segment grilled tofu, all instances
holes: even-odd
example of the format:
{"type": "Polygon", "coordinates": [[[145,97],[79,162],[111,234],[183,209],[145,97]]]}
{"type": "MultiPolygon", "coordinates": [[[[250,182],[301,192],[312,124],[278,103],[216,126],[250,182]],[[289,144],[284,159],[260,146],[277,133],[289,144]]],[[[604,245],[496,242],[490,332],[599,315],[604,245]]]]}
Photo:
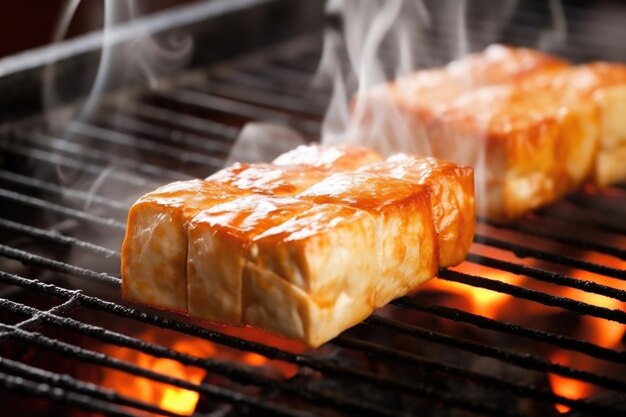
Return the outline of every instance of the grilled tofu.
{"type": "Polygon", "coordinates": [[[428,127],[428,134],[433,153],[436,157],[475,167],[478,176],[484,182],[478,184],[479,211],[493,218],[511,218],[555,200],[580,183],[574,177],[582,178],[592,165],[592,153],[584,154],[578,150],[597,141],[597,111],[592,102],[581,100],[572,101],[566,104],[555,90],[541,89],[531,92],[524,84],[508,84],[479,89],[455,99],[442,110],[428,127]],[[570,160],[580,161],[581,171],[569,164],[570,160]]]}
{"type": "Polygon", "coordinates": [[[198,180],[193,180],[174,183],[161,187],[139,199],[130,209],[122,252],[122,295],[125,300],[142,303],[155,307],[185,312],[187,308],[187,281],[186,274],[187,252],[187,224],[200,211],[214,205],[248,194],[231,186],[198,180]]]}
{"type": "Polygon", "coordinates": [[[474,178],[472,168],[428,157],[421,157],[404,154],[396,154],[385,161],[364,166],[358,171],[401,179],[417,184],[426,186],[430,189],[434,222],[438,237],[439,255],[439,263],[441,267],[447,267],[459,264],[464,260],[470,248],[473,239],[475,220],[474,178]]]}
{"type": "Polygon", "coordinates": [[[191,317],[235,325],[249,324],[317,347],[365,318],[376,308],[412,291],[436,274],[440,261],[456,264],[474,227],[462,223],[473,220],[473,210],[471,169],[431,159],[399,155],[383,161],[377,153],[350,146],[335,148],[311,146],[301,147],[278,158],[275,164],[236,164],[202,181],[198,180],[170,184],[144,196],[131,208],[122,255],[123,294],[125,299],[172,310],[187,312],[191,317]],[[439,241],[447,252],[445,256],[439,256],[439,241]]]}
{"type": "Polygon", "coordinates": [[[411,183],[407,181],[366,173],[339,173],[331,176],[296,196],[317,204],[341,204],[367,212],[374,217],[376,223],[379,270],[381,278],[377,280],[374,302],[375,307],[381,306],[393,299],[406,294],[434,276],[438,268],[438,248],[432,213],[429,188],[411,183]]]}
{"type": "Polygon", "coordinates": [[[599,141],[592,140],[575,145],[576,149],[567,160],[568,170],[578,184],[590,174],[597,185],[605,186],[626,180],[626,66],[621,64],[601,63],[592,63],[570,67],[552,74],[539,74],[530,78],[524,82],[528,90],[533,91],[540,89],[552,91],[560,96],[566,107],[574,103],[594,103],[597,107],[598,119],[595,125],[582,127],[588,129],[595,128],[599,141]]]}
{"type": "Polygon", "coordinates": [[[311,346],[319,345],[366,318],[374,310],[374,300],[377,280],[387,279],[380,275],[378,269],[375,220],[368,212],[342,205],[320,204],[299,214],[282,224],[267,230],[253,239],[252,255],[249,259],[243,277],[243,302],[245,323],[294,339],[301,340],[311,346]]]}
{"type": "Polygon", "coordinates": [[[491,45],[483,51],[452,62],[445,67],[417,71],[386,84],[375,86],[358,94],[352,101],[353,118],[358,129],[358,135],[365,144],[379,149],[385,153],[400,152],[398,151],[426,154],[430,151],[426,126],[439,111],[446,107],[449,102],[468,92],[483,87],[519,81],[539,72],[551,72],[567,67],[568,62],[532,49],[511,47],[500,45],[491,45]]]}
{"type": "Polygon", "coordinates": [[[191,317],[237,325],[242,325],[242,276],[253,238],[274,226],[282,223],[299,213],[312,207],[312,203],[285,197],[273,197],[257,195],[251,195],[214,206],[197,214],[189,224],[188,235],[187,276],[188,300],[188,312],[191,317]]]}

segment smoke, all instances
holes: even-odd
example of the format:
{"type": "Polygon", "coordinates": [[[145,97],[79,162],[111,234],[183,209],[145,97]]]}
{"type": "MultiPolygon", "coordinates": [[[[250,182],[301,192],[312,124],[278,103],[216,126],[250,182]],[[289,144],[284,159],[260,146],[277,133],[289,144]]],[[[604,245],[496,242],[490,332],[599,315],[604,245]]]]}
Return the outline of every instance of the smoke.
{"type": "MultiPolygon", "coordinates": [[[[475,167],[477,194],[485,196],[488,171],[485,149],[447,149],[455,145],[433,142],[416,116],[413,103],[429,99],[412,95],[412,83],[411,74],[420,69],[438,67],[499,42],[516,12],[519,3],[515,0],[492,1],[486,0],[452,0],[424,3],[420,0],[359,1],[355,0],[328,0],[326,11],[341,22],[340,28],[330,28],[325,31],[323,51],[314,83],[332,86],[332,95],[322,125],[322,142],[326,144],[353,143],[375,148],[385,155],[397,152],[406,152],[435,157],[433,149],[446,147],[446,157],[475,167]]],[[[557,48],[566,41],[567,28],[563,9],[559,0],[551,0],[548,5],[550,13],[550,26],[544,29],[536,28],[539,34],[537,47],[544,50],[557,48]]],[[[461,81],[471,88],[476,82],[470,73],[461,81]]],[[[455,66],[453,70],[461,73],[468,72],[462,66],[455,66]]],[[[483,116],[481,122],[485,131],[489,119],[483,116]]]]}
{"type": "MultiPolygon", "coordinates": [[[[117,124],[117,114],[126,99],[112,94],[115,90],[127,90],[141,86],[145,88],[160,88],[160,79],[165,79],[186,66],[193,51],[193,40],[191,35],[171,32],[164,35],[155,35],[148,30],[147,20],[142,18],[146,13],[136,0],[106,0],[102,3],[82,3],[78,0],[68,0],[53,34],[53,42],[60,42],[65,38],[79,7],[90,8],[91,13],[96,16],[102,15],[102,25],[100,33],[101,45],[99,52],[99,61],[95,74],[88,71],[83,75],[86,79],[67,80],[64,73],[58,70],[56,62],[45,67],[43,78],[43,101],[49,129],[55,132],[69,142],[88,148],[106,152],[114,149],[115,144],[104,141],[96,141],[84,133],[83,127],[96,119],[102,103],[106,97],[108,116],[114,130],[117,124]],[[68,87],[79,88],[84,85],[89,89],[81,96],[86,98],[76,106],[73,112],[59,111],[68,87]],[[122,41],[120,32],[134,33],[132,41],[122,41]]],[[[57,177],[63,185],[73,189],[80,189],[92,194],[113,193],[106,196],[129,203],[140,194],[148,190],[144,188],[132,191],[127,190],[123,193],[114,190],[120,188],[111,185],[111,173],[120,171],[120,167],[104,166],[96,178],[79,169],[71,169],[57,164],[57,177]]],[[[128,148],[130,153],[123,156],[142,160],[142,155],[133,154],[133,137],[129,136],[128,148]]],[[[128,171],[129,176],[143,178],[141,174],[128,171]]],[[[89,209],[87,201],[82,209],[89,209]]]]}
{"type": "Polygon", "coordinates": [[[300,145],[306,144],[304,137],[294,130],[284,126],[268,123],[251,122],[245,125],[241,130],[235,143],[231,149],[224,166],[229,166],[237,162],[270,162],[279,155],[300,145]]]}

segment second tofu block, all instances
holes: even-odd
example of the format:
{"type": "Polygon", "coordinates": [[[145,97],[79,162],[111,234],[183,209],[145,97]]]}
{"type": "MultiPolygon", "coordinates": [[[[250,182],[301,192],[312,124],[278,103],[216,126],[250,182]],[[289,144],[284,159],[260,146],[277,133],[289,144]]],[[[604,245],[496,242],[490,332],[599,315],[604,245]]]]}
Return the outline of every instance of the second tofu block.
{"type": "Polygon", "coordinates": [[[308,209],[313,205],[309,202],[293,199],[254,195],[250,195],[202,211],[190,222],[188,235],[189,241],[187,264],[188,310],[190,317],[215,321],[228,324],[242,324],[241,283],[244,266],[248,257],[252,239],[274,226],[282,223],[299,213],[308,209]]]}
{"type": "Polygon", "coordinates": [[[438,250],[436,234],[434,227],[429,189],[406,181],[367,173],[351,173],[347,174],[335,174],[296,196],[302,199],[311,201],[317,204],[341,204],[368,212],[374,219],[376,223],[378,260],[380,277],[377,281],[374,307],[378,307],[397,297],[407,294],[435,275],[438,267],[438,250]]]}

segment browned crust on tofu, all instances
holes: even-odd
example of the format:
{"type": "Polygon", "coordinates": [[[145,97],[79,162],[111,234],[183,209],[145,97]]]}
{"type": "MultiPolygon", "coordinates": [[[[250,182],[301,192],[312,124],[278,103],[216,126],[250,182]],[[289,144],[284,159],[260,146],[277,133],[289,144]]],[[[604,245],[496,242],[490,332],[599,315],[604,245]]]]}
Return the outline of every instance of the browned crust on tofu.
{"type": "Polygon", "coordinates": [[[401,179],[417,184],[424,185],[430,187],[434,221],[439,241],[439,262],[441,267],[448,267],[458,264],[464,260],[472,243],[475,223],[474,176],[472,168],[428,157],[421,157],[404,154],[397,154],[382,162],[363,167],[359,171],[401,179]]]}
{"type": "Polygon", "coordinates": [[[187,227],[190,220],[201,210],[248,193],[230,186],[199,180],[177,182],[161,187],[139,199],[129,210],[126,232],[122,248],[121,272],[122,280],[122,297],[128,301],[144,303],[153,307],[181,311],[187,311],[187,283],[186,274],[187,252],[187,227]]]}

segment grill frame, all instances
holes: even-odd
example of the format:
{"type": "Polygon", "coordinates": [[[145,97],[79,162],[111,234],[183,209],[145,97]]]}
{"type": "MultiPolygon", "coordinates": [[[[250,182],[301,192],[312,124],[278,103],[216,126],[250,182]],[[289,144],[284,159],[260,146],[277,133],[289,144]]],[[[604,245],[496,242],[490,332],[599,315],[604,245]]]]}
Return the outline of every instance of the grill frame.
{"type": "MultiPolygon", "coordinates": [[[[420,381],[405,381],[350,367],[334,360],[307,354],[298,354],[201,327],[157,311],[130,307],[88,294],[86,290],[0,271],[0,283],[62,299],[60,303],[45,311],[0,297],[0,310],[27,316],[17,324],[0,323],[0,343],[9,339],[50,349],[73,360],[92,362],[192,390],[245,409],[273,415],[313,415],[320,409],[351,415],[407,415],[403,411],[361,398],[351,398],[347,392],[331,393],[317,387],[268,378],[225,361],[186,355],[169,348],[67,317],[78,309],[94,310],[213,342],[313,370],[337,380],[365,381],[372,393],[379,387],[425,398],[436,407],[451,407],[487,415],[520,415],[474,398],[443,390],[420,381]],[[310,406],[313,413],[206,383],[199,386],[125,364],[116,359],[48,337],[36,330],[49,325],[75,331],[100,341],[175,360],[245,383],[297,397],[310,406]]],[[[117,201],[0,168],[0,202],[36,208],[97,227],[123,231],[126,203],[117,201]],[[58,200],[59,196],[99,205],[102,215],[58,200]],[[18,191],[4,188],[11,183],[18,191]]],[[[549,404],[562,403],[582,412],[622,415],[622,410],[589,399],[572,400],[534,386],[511,381],[344,334],[330,343],[338,348],[364,353],[383,361],[400,361],[423,371],[471,381],[476,385],[549,404]]],[[[124,406],[157,413],[152,405],[142,404],[80,380],[0,357],[0,385],[8,390],[37,395],[109,415],[130,415],[124,406]]],[[[626,381],[551,362],[536,354],[525,354],[450,335],[376,314],[365,321],[363,327],[389,331],[506,363],[572,377],[626,393],[626,381]]],[[[618,364],[626,364],[626,351],[601,347],[591,342],[489,318],[458,309],[404,297],[393,302],[393,306],[552,345],[618,364]]],[[[264,97],[271,105],[237,101],[222,90],[218,95],[187,85],[154,93],[163,100],[248,119],[281,121],[313,137],[319,129],[319,122],[295,115],[293,109],[286,108],[292,101],[273,102],[277,95],[264,97]]],[[[86,159],[69,156],[71,148],[56,146],[28,120],[24,127],[12,125],[9,140],[0,145],[13,154],[55,163],[97,175],[101,167],[85,163],[85,159],[129,168],[134,159],[123,160],[117,151],[84,152],[89,149],[80,142],[73,153],[86,159]],[[13,140],[24,137],[30,148],[13,140]],[[36,134],[47,140],[35,142],[36,134]]],[[[137,139],[131,134],[79,123],[69,129],[92,136],[103,143],[121,145],[131,143],[143,151],[164,155],[181,163],[190,161],[217,168],[219,159],[207,159],[205,152],[219,149],[219,143],[234,139],[237,131],[230,125],[208,122],[194,114],[182,114],[217,138],[204,148],[171,155],[179,141],[165,145],[153,139],[137,139]]],[[[292,53],[300,48],[306,58],[294,66],[306,67],[317,54],[309,49],[319,38],[314,34],[210,70],[223,80],[229,76],[229,67],[247,73],[247,66],[267,62],[263,78],[288,84],[294,92],[310,72],[294,68],[292,53]]],[[[626,324],[625,311],[591,306],[580,301],[453,270],[441,270],[438,278],[493,290],[538,303],[626,324]]],[[[0,244],[0,256],[56,275],[76,277],[118,290],[120,279],[115,273],[104,272],[10,245],[0,244]]],[[[523,221],[506,226],[479,219],[479,225],[514,233],[521,239],[538,237],[577,250],[591,250],[624,260],[625,249],[580,238],[527,228],[522,222],[534,219],[558,223],[564,214],[558,207],[530,214],[523,221]]],[[[521,260],[528,257],[555,265],[575,268],[623,280],[626,271],[483,233],[477,233],[475,243],[512,252],[521,260]]],[[[472,252],[468,261],[542,281],[601,294],[624,301],[626,291],[579,279],[546,268],[505,261],[472,252]]],[[[1,217],[0,229],[55,246],[68,247],[85,254],[117,262],[120,253],[97,242],[1,217]]],[[[626,224],[606,220],[615,211],[624,213],[609,194],[616,194],[619,203],[626,199],[626,190],[617,187],[602,195],[577,194],[565,202],[587,217],[592,211],[583,207],[592,205],[594,217],[584,227],[623,235],[626,224]]],[[[110,178],[132,186],[154,188],[162,178],[186,178],[190,175],[145,160],[133,167],[137,177],[112,171],[110,178]]],[[[199,129],[198,137],[185,135],[186,146],[196,147],[207,132],[199,129]]],[[[319,99],[320,92],[305,93],[301,108],[305,106],[310,95],[319,99]]],[[[58,146],[72,142],[58,137],[58,146]]]]}

